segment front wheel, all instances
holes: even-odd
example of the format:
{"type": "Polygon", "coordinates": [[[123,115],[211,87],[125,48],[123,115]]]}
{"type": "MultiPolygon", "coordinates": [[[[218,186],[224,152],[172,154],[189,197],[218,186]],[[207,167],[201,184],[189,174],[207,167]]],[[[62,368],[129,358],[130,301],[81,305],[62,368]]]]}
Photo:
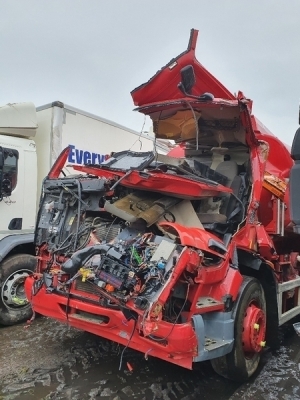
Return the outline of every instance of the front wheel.
{"type": "Polygon", "coordinates": [[[262,349],[265,345],[266,321],[266,303],[263,289],[260,283],[257,279],[250,277],[244,277],[241,294],[236,304],[233,314],[235,320],[234,331],[234,346],[232,351],[227,355],[211,360],[212,367],[218,374],[232,380],[241,382],[247,380],[257,369],[260,359],[262,349]]]}
{"type": "Polygon", "coordinates": [[[25,295],[24,284],[26,277],[34,272],[36,264],[36,259],[34,256],[26,254],[19,254],[10,257],[3,261],[3,262],[0,266],[0,324],[5,325],[13,325],[26,320],[31,317],[32,313],[31,305],[25,295]]]}

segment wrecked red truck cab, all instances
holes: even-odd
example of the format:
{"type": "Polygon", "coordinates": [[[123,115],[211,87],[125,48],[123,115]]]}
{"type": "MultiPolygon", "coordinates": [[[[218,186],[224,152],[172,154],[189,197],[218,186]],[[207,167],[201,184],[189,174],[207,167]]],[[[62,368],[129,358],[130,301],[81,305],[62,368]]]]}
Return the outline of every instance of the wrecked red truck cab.
{"type": "Polygon", "coordinates": [[[299,284],[297,257],[299,250],[299,237],[289,214],[297,215],[296,208],[289,209],[287,178],[294,163],[287,147],[263,128],[252,114],[252,102],[239,93],[236,98],[194,58],[197,31],[192,30],[188,49],[168,64],[146,83],[133,91],[132,95],[138,110],[151,117],[156,137],[184,143],[184,158],[175,158],[151,152],[124,151],[113,155],[100,165],[77,166],[78,175],[61,178],[60,173],[67,159],[68,149],[64,151],[44,181],[35,235],[38,261],[37,272],[24,283],[34,311],[142,352],[146,357],[151,356],[191,369],[196,362],[210,360],[214,369],[223,376],[240,381],[247,379],[256,371],[264,345],[277,346],[277,327],[299,313],[297,296],[299,284]]]}

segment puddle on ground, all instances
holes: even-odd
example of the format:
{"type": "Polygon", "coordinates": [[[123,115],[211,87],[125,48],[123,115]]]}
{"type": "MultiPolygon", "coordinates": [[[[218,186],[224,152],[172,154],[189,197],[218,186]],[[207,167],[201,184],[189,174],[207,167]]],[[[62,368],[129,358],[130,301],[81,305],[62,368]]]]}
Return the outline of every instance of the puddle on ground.
{"type": "Polygon", "coordinates": [[[259,374],[254,380],[241,386],[230,399],[231,400],[291,400],[300,400],[300,338],[295,334],[291,323],[284,327],[284,339],[283,344],[278,351],[272,353],[267,351],[263,358],[263,365],[259,374]]]}
{"type": "Polygon", "coordinates": [[[294,400],[300,398],[299,384],[300,380],[300,359],[299,338],[295,335],[290,336],[287,343],[275,354],[265,353],[260,372],[249,383],[242,385],[223,379],[213,371],[209,362],[200,363],[193,372],[151,357],[146,361],[143,354],[129,349],[124,354],[120,370],[119,366],[123,347],[85,332],[79,331],[46,318],[37,318],[27,329],[22,325],[0,328],[0,400],[91,400],[95,399],[122,400],[132,399],[149,400],[201,400],[274,399],[294,400]]]}

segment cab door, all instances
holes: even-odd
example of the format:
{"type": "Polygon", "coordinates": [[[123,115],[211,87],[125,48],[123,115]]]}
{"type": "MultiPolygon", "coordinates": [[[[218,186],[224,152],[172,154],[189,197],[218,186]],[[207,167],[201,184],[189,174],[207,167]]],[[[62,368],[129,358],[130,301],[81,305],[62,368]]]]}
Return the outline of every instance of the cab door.
{"type": "Polygon", "coordinates": [[[25,164],[27,149],[29,147],[31,153],[35,153],[35,146],[33,141],[31,140],[6,136],[0,136],[0,239],[12,234],[19,233],[28,233],[33,230],[35,217],[36,205],[36,192],[31,192],[31,186],[36,187],[36,165],[26,166],[25,164]],[[24,205],[29,197],[34,209],[28,207],[24,209],[24,205]],[[30,187],[25,187],[25,181],[30,181],[30,187]],[[25,179],[27,173],[28,179],[25,179]],[[26,221],[24,226],[24,220],[26,221]]]}

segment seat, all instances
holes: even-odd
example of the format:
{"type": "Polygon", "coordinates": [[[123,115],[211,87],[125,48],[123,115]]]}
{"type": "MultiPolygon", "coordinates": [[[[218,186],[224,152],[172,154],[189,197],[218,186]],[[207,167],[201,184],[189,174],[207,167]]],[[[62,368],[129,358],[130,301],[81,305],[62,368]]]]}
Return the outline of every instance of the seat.
{"type": "Polygon", "coordinates": [[[216,172],[220,173],[225,176],[226,176],[228,180],[226,186],[231,186],[232,182],[234,179],[238,174],[238,166],[236,162],[232,160],[227,160],[229,161],[224,161],[219,164],[218,165],[216,168],[216,172]]]}
{"type": "MultiPolygon", "coordinates": [[[[224,224],[227,222],[228,218],[235,208],[236,203],[236,199],[232,196],[229,195],[214,203],[213,199],[208,199],[205,205],[201,207],[200,212],[201,213],[197,213],[198,217],[203,225],[210,224],[219,223],[224,224]]],[[[226,186],[232,188],[234,194],[238,196],[242,182],[241,176],[238,176],[238,166],[236,162],[232,160],[220,162],[216,168],[216,172],[226,176],[227,180],[226,186]]]]}

